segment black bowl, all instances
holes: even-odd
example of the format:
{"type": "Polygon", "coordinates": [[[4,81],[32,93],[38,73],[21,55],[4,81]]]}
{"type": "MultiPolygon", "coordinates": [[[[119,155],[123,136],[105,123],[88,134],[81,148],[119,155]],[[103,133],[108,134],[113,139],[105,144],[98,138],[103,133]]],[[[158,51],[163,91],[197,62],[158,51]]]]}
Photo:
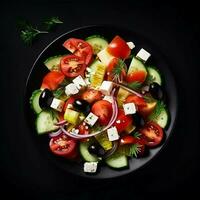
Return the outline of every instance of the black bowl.
{"type": "Polygon", "coordinates": [[[43,153],[44,158],[49,160],[56,164],[59,168],[63,169],[66,173],[68,172],[84,177],[94,178],[101,179],[117,177],[133,172],[142,167],[151,161],[160,151],[164,146],[169,138],[174,126],[177,113],[177,93],[174,79],[172,74],[170,71],[170,67],[166,61],[166,57],[162,55],[160,50],[152,43],[139,34],[133,31],[117,27],[107,26],[89,26],[76,29],[68,32],[62,35],[56,39],[45,48],[38,57],[33,65],[27,80],[26,86],[25,97],[25,116],[30,127],[33,140],[35,140],[38,147],[41,153],[43,153]],[[99,172],[95,174],[91,175],[87,174],[83,172],[83,165],[79,163],[76,163],[54,156],[49,150],[48,144],[49,140],[48,135],[38,136],[35,129],[35,117],[30,107],[29,103],[29,99],[31,94],[34,90],[39,88],[43,77],[48,71],[43,63],[48,57],[56,55],[61,55],[66,53],[66,49],[62,45],[65,40],[71,37],[79,38],[83,39],[91,35],[102,35],[110,41],[115,35],[119,35],[127,41],[133,41],[136,46],[134,51],[138,52],[141,47],[152,53],[148,64],[152,64],[158,67],[161,72],[164,76],[165,88],[167,96],[167,106],[169,110],[170,118],[170,122],[165,132],[166,137],[163,143],[158,147],[150,150],[150,151],[147,157],[137,159],[133,158],[129,160],[129,168],[125,169],[118,170],[112,169],[106,166],[102,166],[99,172]]]}

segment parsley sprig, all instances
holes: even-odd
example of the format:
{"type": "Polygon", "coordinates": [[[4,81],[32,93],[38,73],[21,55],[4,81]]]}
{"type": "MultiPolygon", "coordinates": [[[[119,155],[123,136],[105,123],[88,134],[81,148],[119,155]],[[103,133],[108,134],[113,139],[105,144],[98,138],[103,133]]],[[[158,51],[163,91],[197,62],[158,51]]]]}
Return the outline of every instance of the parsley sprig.
{"type": "Polygon", "coordinates": [[[57,24],[62,24],[63,22],[57,17],[51,17],[45,20],[44,21],[43,23],[46,29],[47,31],[48,29],[48,31],[53,29],[57,24]]]}
{"type": "Polygon", "coordinates": [[[20,37],[21,39],[24,43],[25,44],[30,46],[36,38],[38,38],[39,35],[49,33],[49,29],[50,30],[57,24],[59,24],[64,23],[57,17],[52,17],[50,18],[45,20],[43,23],[45,26],[45,30],[40,30],[36,27],[38,26],[33,26],[31,23],[26,20],[19,18],[18,17],[17,24],[17,28],[19,29],[20,33],[20,37]]]}

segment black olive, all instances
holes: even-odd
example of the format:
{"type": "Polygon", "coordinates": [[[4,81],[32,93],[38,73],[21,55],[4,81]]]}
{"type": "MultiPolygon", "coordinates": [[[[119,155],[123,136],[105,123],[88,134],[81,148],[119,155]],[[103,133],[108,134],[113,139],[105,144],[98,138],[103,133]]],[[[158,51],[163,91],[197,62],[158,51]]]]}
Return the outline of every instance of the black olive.
{"type": "Polygon", "coordinates": [[[83,112],[84,114],[88,114],[90,111],[90,104],[86,101],[82,99],[76,99],[73,104],[73,107],[77,110],[83,112]]]}
{"type": "Polygon", "coordinates": [[[158,83],[154,82],[151,84],[150,83],[149,91],[153,98],[160,100],[163,99],[164,95],[163,89],[162,88],[158,83]]]}
{"type": "Polygon", "coordinates": [[[141,117],[142,116],[137,113],[136,113],[132,115],[133,119],[133,121],[136,127],[142,127],[145,123],[144,119],[141,117]]]}
{"type": "Polygon", "coordinates": [[[48,108],[51,104],[53,99],[53,95],[51,91],[47,89],[44,89],[40,95],[39,100],[39,104],[42,109],[48,108]]]}
{"type": "Polygon", "coordinates": [[[100,157],[101,157],[105,155],[105,151],[100,145],[96,144],[92,144],[91,147],[90,145],[88,149],[89,153],[99,156],[100,157]]]}

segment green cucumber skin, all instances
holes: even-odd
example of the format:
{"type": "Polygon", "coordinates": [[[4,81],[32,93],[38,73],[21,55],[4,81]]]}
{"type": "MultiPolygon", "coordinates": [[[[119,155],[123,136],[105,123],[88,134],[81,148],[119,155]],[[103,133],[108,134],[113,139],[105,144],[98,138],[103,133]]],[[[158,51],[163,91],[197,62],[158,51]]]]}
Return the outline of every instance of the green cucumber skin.
{"type": "Polygon", "coordinates": [[[116,152],[115,153],[106,159],[105,162],[109,167],[116,169],[123,169],[128,167],[129,163],[128,164],[128,159],[126,155],[118,154],[120,153],[116,152]],[[116,159],[114,158],[119,159],[117,162],[118,162],[116,165],[116,160],[114,160],[116,159]],[[124,162],[120,164],[119,162],[124,162]],[[119,158],[123,159],[124,160],[120,160],[121,159],[119,158]]]}
{"type": "Polygon", "coordinates": [[[50,71],[55,70],[60,70],[55,68],[56,67],[57,63],[56,64],[55,66],[55,64],[50,66],[49,63],[50,61],[51,63],[54,59],[58,60],[56,59],[60,59],[64,56],[66,55],[55,55],[57,56],[52,56],[48,58],[44,61],[44,64],[50,71]]]}
{"type": "Polygon", "coordinates": [[[148,75],[151,73],[149,72],[151,69],[157,72],[158,76],[160,77],[160,81],[154,81],[156,82],[160,85],[163,85],[164,79],[159,69],[153,66],[148,66],[147,69],[148,75]]]}
{"type": "MultiPolygon", "coordinates": [[[[58,122],[58,119],[55,115],[53,120],[51,117],[52,122],[51,126],[49,127],[51,127],[50,129],[47,125],[45,130],[44,127],[42,132],[40,127],[39,127],[41,124],[42,123],[38,120],[41,120],[41,116],[44,115],[50,115],[52,117],[51,113],[47,110],[44,110],[40,112],[37,117],[35,121],[36,130],[39,136],[40,135],[45,134],[50,132],[58,130],[60,128],[57,126],[53,126],[53,124],[58,122]]],[[[44,125],[43,123],[42,125],[44,125]]]]}
{"type": "Polygon", "coordinates": [[[39,114],[42,110],[39,105],[39,101],[39,97],[42,91],[39,89],[34,91],[33,90],[32,96],[31,96],[29,101],[32,109],[33,109],[33,110],[35,114],[39,114]],[[37,101],[38,101],[38,102],[34,102],[37,101]],[[38,99],[36,99],[37,97],[38,99]],[[37,103],[38,105],[36,105],[37,103]]]}
{"type": "Polygon", "coordinates": [[[135,64],[133,63],[134,61],[138,64],[140,65],[139,68],[141,71],[145,71],[147,74],[147,70],[144,64],[145,63],[141,63],[143,62],[141,61],[135,57],[133,57],[131,61],[130,66],[129,66],[127,74],[129,74],[133,72],[138,70],[139,69],[135,70],[135,67],[136,69],[137,65],[136,66],[132,64],[135,64]]]}
{"type": "Polygon", "coordinates": [[[79,151],[81,156],[84,161],[89,162],[95,162],[99,161],[99,158],[98,157],[93,155],[89,153],[88,148],[90,145],[91,143],[92,145],[92,141],[91,140],[87,142],[81,142],[79,145],[79,151]],[[86,156],[86,152],[90,155],[88,156],[87,154],[86,156]]]}
{"type": "Polygon", "coordinates": [[[158,118],[153,120],[155,122],[162,128],[165,129],[168,127],[170,119],[169,111],[165,108],[164,107],[162,112],[161,110],[161,113],[158,118]],[[163,120],[159,118],[164,117],[165,119],[166,117],[165,122],[164,124],[161,120],[163,120]]]}
{"type": "Polygon", "coordinates": [[[108,42],[104,37],[97,35],[94,35],[90,36],[84,40],[87,42],[92,46],[94,55],[97,55],[100,51],[104,49],[108,46],[108,42]]]}

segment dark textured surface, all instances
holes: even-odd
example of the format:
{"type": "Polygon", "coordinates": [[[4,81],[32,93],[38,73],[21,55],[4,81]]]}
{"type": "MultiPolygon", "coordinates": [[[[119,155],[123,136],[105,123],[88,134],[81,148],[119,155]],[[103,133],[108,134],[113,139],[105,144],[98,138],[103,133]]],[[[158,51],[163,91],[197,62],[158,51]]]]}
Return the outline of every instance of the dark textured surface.
{"type": "Polygon", "coordinates": [[[1,96],[1,137],[0,144],[1,182],[3,183],[2,192],[8,189],[13,192],[4,192],[8,196],[15,194],[20,197],[33,198],[53,197],[55,199],[89,199],[91,198],[108,199],[120,197],[124,199],[130,197],[140,199],[149,193],[159,192],[167,195],[175,191],[177,195],[187,193],[192,194],[196,193],[197,189],[195,182],[198,174],[199,144],[199,132],[198,101],[197,94],[199,89],[198,84],[198,64],[199,50],[198,31],[199,27],[197,6],[193,4],[187,5],[182,4],[178,5],[143,3],[117,3],[113,4],[105,3],[99,4],[92,3],[90,8],[87,2],[81,3],[73,3],[73,1],[61,1],[50,3],[36,1],[33,3],[17,3],[13,4],[5,3],[1,4],[1,57],[2,63],[0,76],[1,96]],[[123,178],[106,181],[93,181],[81,179],[64,173],[46,160],[40,152],[37,141],[33,140],[29,128],[25,122],[23,111],[23,95],[26,79],[33,63],[39,54],[47,44],[58,36],[67,31],[77,27],[92,24],[109,24],[120,25],[135,30],[143,35],[155,44],[169,58],[169,62],[172,63],[172,70],[177,82],[179,98],[179,110],[177,123],[174,133],[170,139],[168,144],[158,157],[148,166],[139,171],[135,174],[123,178]],[[42,36],[32,47],[25,47],[19,39],[15,26],[15,21],[18,16],[21,16],[31,20],[33,23],[38,24],[42,18],[53,15],[59,16],[64,20],[64,25],[59,26],[57,30],[47,35],[42,36]]]}

